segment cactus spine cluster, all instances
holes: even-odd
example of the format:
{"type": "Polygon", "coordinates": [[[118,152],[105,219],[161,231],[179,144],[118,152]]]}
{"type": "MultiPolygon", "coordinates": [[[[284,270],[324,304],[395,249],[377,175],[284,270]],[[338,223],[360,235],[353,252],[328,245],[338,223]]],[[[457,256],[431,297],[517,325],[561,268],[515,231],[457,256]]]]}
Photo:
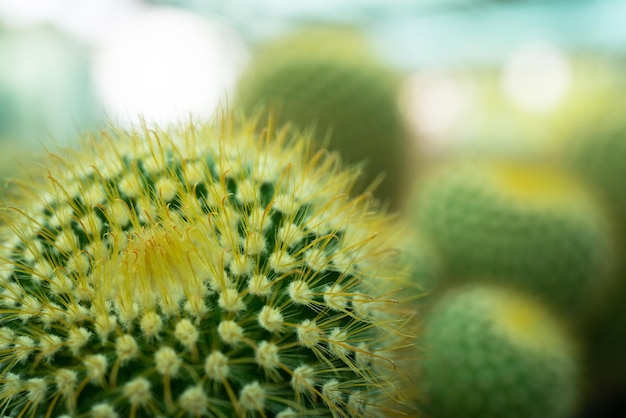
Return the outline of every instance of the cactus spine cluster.
{"type": "Polygon", "coordinates": [[[402,266],[397,266],[393,243],[394,229],[368,196],[354,199],[347,197],[356,172],[342,170],[335,155],[314,151],[302,135],[269,129],[260,138],[253,122],[223,116],[213,123],[187,124],[171,131],[145,127],[132,131],[106,130],[79,149],[52,156],[43,170],[5,210],[0,261],[0,414],[24,417],[90,417],[99,418],[167,416],[222,417],[370,417],[387,407],[394,396],[393,348],[403,340],[406,318],[391,296],[394,282],[403,281],[402,266]]]}
{"type": "Polygon", "coordinates": [[[423,340],[427,353],[422,365],[423,369],[422,383],[427,397],[427,409],[433,418],[565,418],[570,416],[576,407],[578,371],[575,350],[559,324],[541,304],[518,293],[491,286],[473,285],[457,289],[441,298],[428,315],[423,340]]]}

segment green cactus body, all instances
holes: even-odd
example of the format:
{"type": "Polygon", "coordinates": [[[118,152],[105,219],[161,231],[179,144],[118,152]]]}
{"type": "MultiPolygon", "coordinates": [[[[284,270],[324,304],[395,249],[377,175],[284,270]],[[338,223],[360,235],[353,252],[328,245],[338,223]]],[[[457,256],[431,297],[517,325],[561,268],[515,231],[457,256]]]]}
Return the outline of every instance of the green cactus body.
{"type": "Polygon", "coordinates": [[[563,173],[551,169],[516,164],[484,163],[450,165],[436,174],[432,173],[417,193],[414,214],[418,226],[432,240],[439,251],[453,281],[470,281],[476,279],[499,278],[541,296],[555,306],[569,312],[573,309],[579,313],[593,304],[606,288],[612,265],[612,241],[603,211],[578,183],[563,173]]]}
{"type": "Polygon", "coordinates": [[[367,162],[362,186],[366,186],[383,173],[387,175],[378,191],[379,196],[385,199],[397,200],[406,165],[402,121],[396,97],[397,84],[394,76],[375,59],[368,49],[366,43],[353,30],[327,28],[311,30],[287,36],[261,48],[238,85],[238,100],[240,105],[252,112],[260,106],[275,106],[277,119],[282,123],[288,122],[302,128],[314,126],[318,135],[331,134],[329,148],[340,151],[342,158],[351,163],[367,162]]]}
{"type": "MultiPolygon", "coordinates": [[[[626,232],[626,223],[621,216],[626,209],[626,125],[621,120],[622,114],[621,111],[619,115],[610,113],[612,117],[620,122],[602,119],[594,126],[594,130],[599,128],[599,132],[589,132],[585,129],[585,134],[577,133],[578,138],[572,140],[566,146],[565,153],[569,155],[569,164],[574,171],[580,174],[605,196],[605,200],[614,211],[618,222],[622,222],[622,230],[626,232]]],[[[622,238],[626,242],[626,237],[622,238]]]]}
{"type": "Polygon", "coordinates": [[[68,151],[51,158],[44,172],[5,213],[6,225],[2,231],[0,315],[0,411],[11,416],[131,417],[180,416],[237,417],[376,417],[379,409],[388,408],[394,393],[393,348],[401,343],[405,321],[403,310],[389,298],[390,286],[405,279],[392,246],[395,234],[386,215],[378,213],[369,197],[347,198],[356,172],[341,170],[333,154],[313,153],[306,138],[283,131],[259,139],[254,124],[225,117],[212,124],[187,125],[171,132],[146,128],[130,132],[108,130],[78,151],[68,151]]]}
{"type": "Polygon", "coordinates": [[[443,295],[428,316],[422,341],[427,351],[426,358],[422,363],[427,408],[432,417],[443,418],[554,418],[571,416],[576,406],[578,369],[575,352],[570,342],[550,313],[534,300],[511,291],[489,286],[473,285],[443,295]]]}
{"type": "Polygon", "coordinates": [[[626,347],[626,303],[626,208],[626,125],[623,121],[624,108],[621,104],[621,98],[617,98],[607,106],[602,107],[601,117],[594,111],[594,117],[586,116],[587,126],[579,128],[567,135],[567,143],[559,144],[558,153],[559,157],[566,156],[566,163],[571,170],[587,181],[609,208],[620,255],[617,259],[620,277],[610,295],[606,298],[601,309],[597,309],[593,320],[588,324],[585,334],[588,345],[588,372],[594,397],[603,397],[626,391],[626,360],[624,354],[626,347]]]}

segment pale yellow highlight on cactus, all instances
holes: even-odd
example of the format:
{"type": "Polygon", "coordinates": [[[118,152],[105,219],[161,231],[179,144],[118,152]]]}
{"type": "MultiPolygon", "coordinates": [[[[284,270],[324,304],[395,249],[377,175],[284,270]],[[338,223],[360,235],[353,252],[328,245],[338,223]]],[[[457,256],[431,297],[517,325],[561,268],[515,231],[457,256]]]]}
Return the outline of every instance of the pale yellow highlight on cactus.
{"type": "MultiPolygon", "coordinates": [[[[203,281],[197,276],[190,259],[194,256],[193,247],[186,241],[186,231],[184,227],[172,222],[164,222],[159,226],[154,226],[133,231],[129,239],[127,248],[118,254],[113,254],[102,268],[103,272],[94,275],[94,286],[98,291],[101,307],[112,301],[122,320],[132,321],[138,315],[138,311],[155,311],[158,307],[165,313],[171,315],[178,313],[181,301],[194,295],[204,294],[206,290],[203,281]]],[[[155,336],[160,326],[157,319],[153,317],[148,319],[144,316],[142,327],[146,336],[155,336]]]]}
{"type": "Polygon", "coordinates": [[[559,325],[552,319],[553,315],[539,302],[529,297],[519,295],[503,290],[498,293],[498,297],[490,301],[491,319],[503,335],[515,344],[540,351],[548,347],[552,352],[560,347],[564,350],[568,350],[567,345],[555,331],[560,329],[559,325]]]}
{"type": "Polygon", "coordinates": [[[499,193],[527,204],[549,205],[551,207],[566,208],[571,205],[578,205],[589,200],[580,184],[565,173],[556,168],[545,165],[537,165],[509,162],[497,162],[489,165],[483,164],[484,171],[499,193]]]}

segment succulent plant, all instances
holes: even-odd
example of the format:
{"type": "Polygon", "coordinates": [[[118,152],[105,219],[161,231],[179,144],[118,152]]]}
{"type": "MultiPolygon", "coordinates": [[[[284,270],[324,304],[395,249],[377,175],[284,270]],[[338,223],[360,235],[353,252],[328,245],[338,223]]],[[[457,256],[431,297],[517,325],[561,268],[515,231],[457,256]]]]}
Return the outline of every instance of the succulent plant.
{"type": "Polygon", "coordinates": [[[563,311],[580,313],[592,306],[607,289],[613,264],[613,242],[603,209],[579,182],[560,170],[523,163],[487,162],[466,162],[447,166],[429,175],[424,181],[415,198],[414,218],[418,226],[433,242],[440,253],[453,283],[487,279],[509,283],[536,294],[563,311]]]}
{"type": "MultiPolygon", "coordinates": [[[[576,124],[557,147],[557,155],[571,170],[585,180],[609,209],[614,233],[618,244],[619,257],[617,257],[619,277],[609,297],[604,300],[601,309],[596,309],[593,320],[586,324],[585,337],[588,347],[588,357],[587,362],[590,385],[595,397],[603,397],[617,393],[621,397],[626,387],[626,361],[623,354],[626,349],[626,304],[626,234],[626,185],[626,124],[623,120],[624,108],[619,97],[612,101],[599,101],[605,105],[588,115],[576,124]]],[[[616,92],[624,91],[616,88],[616,92]]]]}
{"type": "Polygon", "coordinates": [[[575,411],[577,400],[578,373],[577,355],[572,343],[552,314],[536,301],[518,293],[492,286],[472,285],[444,294],[427,317],[423,338],[423,345],[427,351],[426,358],[422,361],[425,402],[428,413],[437,418],[518,418],[567,418],[575,411]]]}
{"type": "Polygon", "coordinates": [[[52,156],[5,210],[0,263],[0,412],[8,416],[135,417],[176,416],[244,417],[368,417],[393,406],[398,372],[393,370],[394,347],[401,346],[408,328],[406,311],[392,299],[394,283],[400,286],[408,274],[393,247],[396,229],[369,196],[347,197],[357,171],[342,170],[334,153],[315,152],[304,135],[268,129],[260,138],[253,122],[225,115],[212,123],[191,123],[167,130],[145,127],[130,131],[106,129],[76,150],[67,150],[52,156]]]}
{"type": "MultiPolygon", "coordinates": [[[[607,112],[608,116],[601,118],[591,127],[577,131],[574,137],[561,146],[561,154],[567,154],[569,161],[569,165],[573,170],[591,183],[600,193],[604,195],[605,199],[613,209],[617,221],[623,224],[622,229],[626,234],[626,221],[622,220],[621,214],[626,210],[626,166],[624,162],[626,158],[626,124],[622,122],[623,112],[607,112]]],[[[625,242],[626,237],[622,237],[625,242]]]]}
{"type": "Polygon", "coordinates": [[[239,82],[237,98],[239,105],[251,112],[260,107],[275,106],[277,119],[282,123],[289,122],[301,128],[312,126],[321,138],[330,133],[329,147],[340,152],[343,158],[350,163],[367,162],[362,188],[385,172],[386,176],[377,192],[381,198],[397,202],[407,164],[403,124],[397,101],[397,85],[394,74],[377,60],[362,37],[355,31],[343,28],[316,28],[288,35],[261,47],[239,82]]]}

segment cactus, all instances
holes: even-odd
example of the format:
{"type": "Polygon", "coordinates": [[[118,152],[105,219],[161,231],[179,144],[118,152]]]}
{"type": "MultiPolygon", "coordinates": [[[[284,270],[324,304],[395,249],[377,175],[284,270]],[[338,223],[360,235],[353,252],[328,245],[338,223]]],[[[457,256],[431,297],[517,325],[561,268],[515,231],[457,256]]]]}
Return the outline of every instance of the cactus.
{"type": "Polygon", "coordinates": [[[433,241],[440,253],[453,281],[460,282],[486,278],[510,283],[542,297],[552,305],[564,311],[583,313],[596,303],[608,286],[613,266],[613,243],[606,221],[605,213],[583,186],[563,172],[546,167],[534,166],[523,163],[478,162],[453,165],[430,175],[416,195],[414,215],[417,224],[433,241]]]}
{"type": "Polygon", "coordinates": [[[576,353],[568,337],[549,311],[536,301],[518,293],[496,287],[480,285],[472,285],[444,295],[429,314],[422,341],[427,351],[426,359],[422,361],[426,409],[435,418],[479,418],[567,418],[576,410],[578,369],[576,353]]]}
{"type": "MultiPolygon", "coordinates": [[[[626,187],[626,125],[623,121],[624,107],[621,103],[621,97],[617,92],[618,97],[611,101],[605,99],[604,106],[588,115],[584,115],[570,131],[563,136],[567,140],[557,146],[557,154],[572,171],[588,182],[609,209],[619,251],[618,262],[619,279],[600,309],[596,310],[593,320],[586,327],[585,336],[588,346],[588,357],[587,361],[590,387],[596,397],[604,397],[616,394],[619,398],[626,389],[626,361],[623,354],[626,349],[626,304],[626,236],[626,187]]],[[[624,88],[614,90],[623,93],[624,88]]]]}
{"type": "Polygon", "coordinates": [[[48,159],[43,173],[24,185],[24,191],[4,212],[7,226],[0,230],[3,246],[0,258],[0,412],[10,416],[135,417],[174,416],[245,417],[375,417],[380,409],[393,408],[398,373],[393,371],[394,348],[403,345],[408,325],[406,310],[390,297],[395,282],[399,287],[408,273],[393,247],[396,228],[370,197],[348,198],[357,171],[341,169],[336,155],[313,151],[308,137],[270,128],[259,138],[254,122],[224,115],[213,123],[191,124],[166,130],[145,127],[130,131],[107,129],[76,151],[67,150],[48,159]]]}
{"type": "Polygon", "coordinates": [[[397,203],[406,167],[406,146],[403,136],[404,129],[396,97],[397,87],[394,75],[380,64],[368,49],[366,43],[353,31],[346,29],[318,28],[287,36],[261,48],[240,81],[238,88],[238,103],[250,112],[268,105],[275,106],[278,119],[283,123],[288,122],[300,127],[314,126],[317,134],[323,136],[330,132],[329,148],[339,151],[344,159],[352,164],[367,161],[361,189],[385,172],[386,176],[377,192],[380,197],[397,203]]]}
{"type": "MultiPolygon", "coordinates": [[[[622,121],[622,112],[609,112],[608,117],[600,118],[591,127],[577,131],[569,141],[563,145],[560,151],[568,156],[570,168],[585,178],[599,190],[613,209],[618,222],[623,223],[622,230],[626,232],[626,223],[621,216],[626,210],[626,158],[626,125],[622,121]]],[[[626,235],[622,240],[626,241],[626,235]]]]}

